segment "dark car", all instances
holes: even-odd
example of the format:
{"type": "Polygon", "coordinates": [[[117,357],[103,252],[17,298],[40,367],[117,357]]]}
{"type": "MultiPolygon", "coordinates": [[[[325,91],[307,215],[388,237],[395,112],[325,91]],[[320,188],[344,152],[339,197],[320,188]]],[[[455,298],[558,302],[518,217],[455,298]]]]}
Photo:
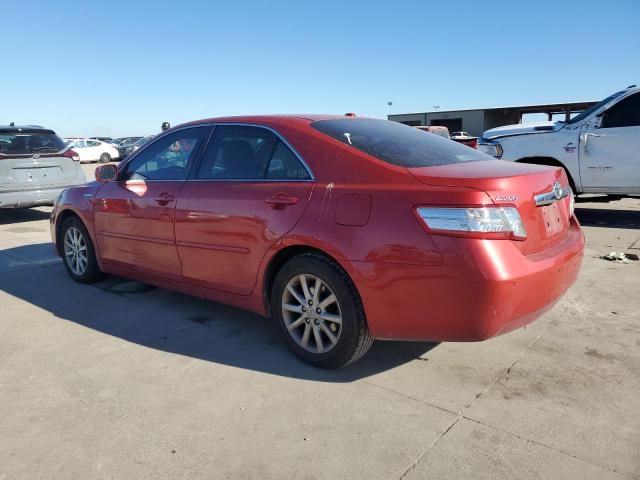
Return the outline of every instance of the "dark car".
{"type": "Polygon", "coordinates": [[[113,141],[112,137],[88,137],[91,139],[97,140],[109,143],[113,143],[113,141]]]}
{"type": "Polygon", "coordinates": [[[123,144],[118,145],[118,150],[120,154],[120,159],[123,159],[138,149],[143,145],[147,143],[147,142],[155,137],[155,135],[149,135],[144,137],[130,137],[132,138],[136,138],[136,140],[132,142],[123,145],[123,144]]]}

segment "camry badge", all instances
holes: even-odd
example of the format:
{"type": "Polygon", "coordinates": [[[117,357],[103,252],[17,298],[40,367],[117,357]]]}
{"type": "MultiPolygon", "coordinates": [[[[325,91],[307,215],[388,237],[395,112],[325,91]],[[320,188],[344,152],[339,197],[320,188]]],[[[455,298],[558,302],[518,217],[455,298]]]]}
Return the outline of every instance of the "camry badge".
{"type": "Polygon", "coordinates": [[[499,195],[495,197],[496,202],[497,201],[509,201],[514,202],[518,200],[518,196],[514,195],[499,195]]]}

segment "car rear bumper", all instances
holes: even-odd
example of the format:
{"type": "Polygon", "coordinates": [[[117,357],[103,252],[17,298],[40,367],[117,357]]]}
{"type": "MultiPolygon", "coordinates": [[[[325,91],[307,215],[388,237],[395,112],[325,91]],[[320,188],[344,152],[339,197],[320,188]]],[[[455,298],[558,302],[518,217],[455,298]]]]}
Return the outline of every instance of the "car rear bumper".
{"type": "Polygon", "coordinates": [[[57,197],[67,186],[48,189],[6,192],[0,192],[0,208],[26,208],[52,204],[57,197]]]}
{"type": "Polygon", "coordinates": [[[371,332],[375,338],[390,339],[444,341],[480,341],[518,328],[536,319],[556,303],[576,279],[582,262],[585,237],[574,217],[568,235],[561,243],[540,254],[524,256],[510,240],[447,239],[439,245],[443,260],[442,265],[430,266],[368,262],[350,262],[347,269],[358,287],[371,332]]]}

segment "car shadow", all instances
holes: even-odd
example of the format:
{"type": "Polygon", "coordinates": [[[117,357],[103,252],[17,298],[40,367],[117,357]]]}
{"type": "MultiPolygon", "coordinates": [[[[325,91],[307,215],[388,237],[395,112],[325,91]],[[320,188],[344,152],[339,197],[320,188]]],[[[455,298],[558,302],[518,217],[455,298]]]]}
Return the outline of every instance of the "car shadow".
{"type": "Polygon", "coordinates": [[[3,225],[43,220],[49,218],[51,212],[30,208],[24,208],[12,209],[6,208],[8,209],[0,209],[0,225],[3,225]]]}
{"type": "Polygon", "coordinates": [[[316,381],[335,382],[350,382],[389,370],[421,357],[439,344],[432,343],[383,341],[375,342],[368,354],[357,362],[339,370],[327,371],[310,366],[293,356],[286,347],[274,322],[246,311],[185,295],[128,281],[117,277],[109,277],[94,285],[82,285],[70,280],[61,261],[57,261],[49,243],[16,247],[0,251],[0,290],[51,313],[57,317],[139,345],[210,362],[282,376],[316,381]]]}
{"type": "Polygon", "coordinates": [[[605,208],[588,208],[582,207],[578,204],[575,208],[575,214],[581,225],[586,226],[626,229],[640,229],[640,211],[636,210],[607,209],[605,208]]]}

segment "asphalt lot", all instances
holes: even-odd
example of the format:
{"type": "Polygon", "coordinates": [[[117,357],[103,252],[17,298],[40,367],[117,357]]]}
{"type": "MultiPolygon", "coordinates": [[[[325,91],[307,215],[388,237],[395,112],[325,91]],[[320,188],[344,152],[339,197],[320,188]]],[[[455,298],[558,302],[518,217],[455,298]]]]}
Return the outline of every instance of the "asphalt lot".
{"type": "Polygon", "coordinates": [[[640,478],[640,302],[640,262],[614,263],[598,258],[612,251],[640,252],[640,199],[624,199],[608,203],[592,197],[577,204],[577,214],[585,228],[588,243],[579,281],[556,307],[529,327],[485,342],[472,344],[378,342],[361,362],[339,371],[319,371],[295,359],[281,342],[275,327],[263,318],[235,309],[112,277],[92,287],[72,283],[49,245],[48,208],[0,212],[0,480],[42,478],[294,478],[298,479],[549,478],[640,478]]]}

